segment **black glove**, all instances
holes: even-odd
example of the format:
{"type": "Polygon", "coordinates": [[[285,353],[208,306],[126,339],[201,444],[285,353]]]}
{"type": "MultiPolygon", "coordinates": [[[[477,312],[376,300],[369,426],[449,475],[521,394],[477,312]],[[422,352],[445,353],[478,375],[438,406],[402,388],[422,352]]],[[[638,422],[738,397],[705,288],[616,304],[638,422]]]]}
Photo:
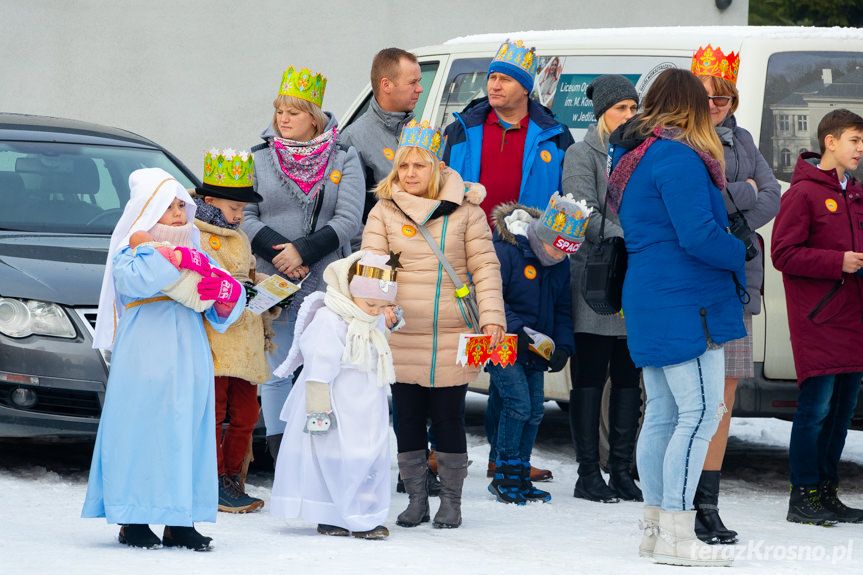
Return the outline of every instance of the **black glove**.
{"type": "Polygon", "coordinates": [[[520,330],[517,335],[517,356],[524,357],[526,358],[528,353],[530,353],[529,349],[529,345],[532,343],[532,339],[524,330],[520,330]]]}
{"type": "Polygon", "coordinates": [[[565,366],[569,358],[569,354],[565,350],[561,349],[556,349],[552,354],[549,360],[549,372],[558,372],[562,370],[565,366]]]}

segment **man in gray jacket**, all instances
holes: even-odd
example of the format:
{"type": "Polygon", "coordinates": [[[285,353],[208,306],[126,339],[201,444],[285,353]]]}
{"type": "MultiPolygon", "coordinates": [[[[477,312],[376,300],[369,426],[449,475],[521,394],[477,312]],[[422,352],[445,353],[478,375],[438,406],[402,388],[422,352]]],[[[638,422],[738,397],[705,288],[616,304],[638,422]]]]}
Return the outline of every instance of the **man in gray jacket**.
{"type": "MultiPolygon", "coordinates": [[[[394,155],[402,128],[414,117],[413,110],[422,92],[420,67],[415,56],[409,52],[398,48],[386,48],[377,53],[373,60],[371,71],[371,83],[374,95],[367,111],[341,133],[339,141],[356,149],[362,165],[367,189],[362,219],[363,225],[375,201],[373,190],[378,182],[390,173],[394,155]]],[[[358,236],[352,243],[354,249],[359,249],[360,242],[358,236]]]]}

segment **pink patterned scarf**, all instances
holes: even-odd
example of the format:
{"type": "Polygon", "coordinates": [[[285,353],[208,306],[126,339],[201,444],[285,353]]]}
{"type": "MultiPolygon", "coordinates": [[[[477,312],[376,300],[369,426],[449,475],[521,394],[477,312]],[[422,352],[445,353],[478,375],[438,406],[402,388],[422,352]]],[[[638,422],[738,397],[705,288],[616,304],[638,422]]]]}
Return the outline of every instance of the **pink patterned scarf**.
{"type": "Polygon", "coordinates": [[[295,182],[305,194],[314,197],[321,186],[314,186],[323,178],[333,147],[333,143],[336,138],[336,128],[327,130],[317,137],[307,142],[300,142],[278,137],[274,137],[271,144],[275,151],[279,161],[283,179],[295,182]]]}
{"type": "Polygon", "coordinates": [[[623,156],[609,177],[606,198],[609,208],[617,215],[622,201],[624,191],[632,174],[651,145],[660,139],[677,141],[686,145],[695,151],[703,161],[715,185],[721,190],[726,187],[726,179],[720,163],[708,153],[694,148],[685,141],[678,139],[679,130],[657,125],[653,130],[653,136],[649,137],[637,147],[623,156]]]}

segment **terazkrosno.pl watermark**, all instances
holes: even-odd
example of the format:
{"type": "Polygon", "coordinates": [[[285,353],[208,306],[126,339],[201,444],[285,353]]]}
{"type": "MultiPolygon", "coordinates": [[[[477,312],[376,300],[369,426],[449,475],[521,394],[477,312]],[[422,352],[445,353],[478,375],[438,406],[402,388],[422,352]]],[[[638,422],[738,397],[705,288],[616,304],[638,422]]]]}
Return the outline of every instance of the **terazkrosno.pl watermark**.
{"type": "MultiPolygon", "coordinates": [[[[723,558],[739,561],[809,561],[834,564],[853,561],[854,557],[854,540],[850,538],[846,544],[829,545],[817,544],[769,544],[762,540],[750,540],[743,544],[726,547],[720,551],[723,558]]],[[[709,551],[719,550],[714,546],[710,546],[709,551]]]]}

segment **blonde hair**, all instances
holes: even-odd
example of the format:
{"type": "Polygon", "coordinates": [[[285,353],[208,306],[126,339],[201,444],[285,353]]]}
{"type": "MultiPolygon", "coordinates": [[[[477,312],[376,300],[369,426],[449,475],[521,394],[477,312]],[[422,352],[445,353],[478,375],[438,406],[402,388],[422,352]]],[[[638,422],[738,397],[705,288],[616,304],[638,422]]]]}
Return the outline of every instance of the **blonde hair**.
{"type": "Polygon", "coordinates": [[[272,121],[272,126],[276,134],[281,137],[281,133],[278,127],[277,120],[277,111],[280,106],[296,109],[311,115],[315,126],[315,133],[312,139],[320,135],[324,130],[328,123],[328,118],[318,106],[308,101],[294,96],[278,95],[273,102],[274,110],[272,121]]]}
{"type": "Polygon", "coordinates": [[[727,79],[715,76],[703,75],[698,76],[699,80],[703,80],[705,78],[709,78],[712,85],[713,91],[715,96],[725,96],[732,97],[731,106],[728,112],[728,117],[734,114],[739,104],[739,93],[734,83],[727,79]]]}
{"type": "Polygon", "coordinates": [[[705,90],[699,79],[689,71],[675,68],[663,71],[656,79],[649,89],[643,100],[644,111],[638,122],[637,132],[642,136],[649,137],[656,126],[676,128],[681,132],[675,139],[686,143],[695,149],[706,152],[719,162],[724,172],[724,151],[711,120],[708,101],[705,90]]]}
{"type": "Polygon", "coordinates": [[[605,141],[610,136],[611,130],[610,131],[607,124],[605,121],[605,112],[597,120],[597,135],[599,136],[600,140],[605,141]]]}
{"type": "Polygon", "coordinates": [[[440,163],[436,156],[424,148],[412,146],[402,146],[397,149],[393,162],[393,167],[389,175],[379,182],[374,190],[377,197],[383,199],[388,199],[392,198],[393,186],[399,184],[398,167],[407,157],[412,151],[416,151],[420,158],[432,165],[432,175],[429,184],[429,188],[425,197],[431,199],[435,199],[439,193],[442,181],[440,163]]]}

